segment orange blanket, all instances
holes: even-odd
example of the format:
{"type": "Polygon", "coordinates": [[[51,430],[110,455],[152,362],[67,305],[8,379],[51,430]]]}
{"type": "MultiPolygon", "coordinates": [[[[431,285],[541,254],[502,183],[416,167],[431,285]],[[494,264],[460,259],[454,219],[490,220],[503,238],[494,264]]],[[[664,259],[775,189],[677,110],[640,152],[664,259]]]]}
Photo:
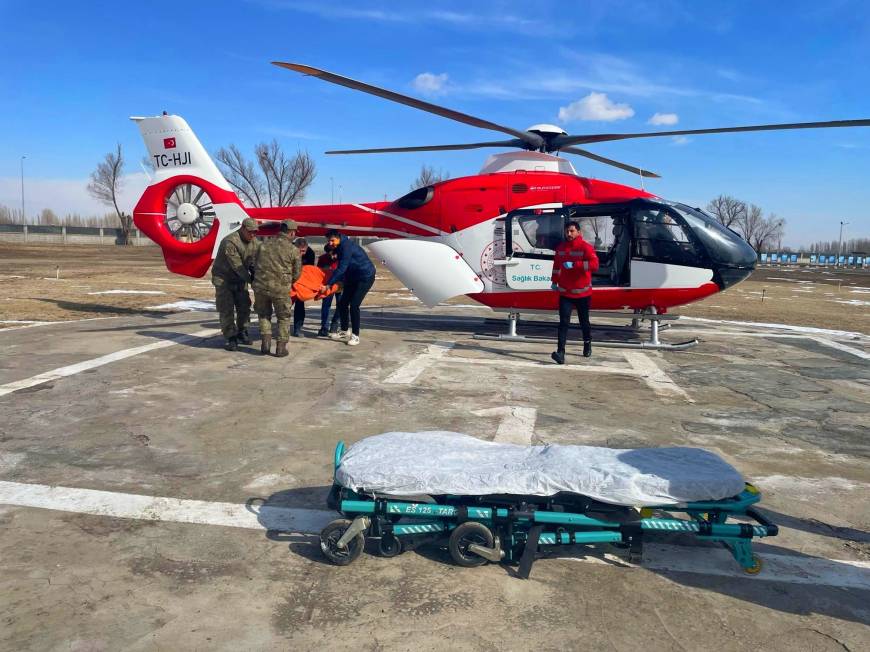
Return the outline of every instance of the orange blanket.
{"type": "Polygon", "coordinates": [[[328,274],[315,265],[303,265],[300,277],[293,285],[290,293],[290,297],[295,300],[305,301],[322,299],[335,293],[340,291],[340,284],[333,284],[325,294],[320,292],[328,274]]]}

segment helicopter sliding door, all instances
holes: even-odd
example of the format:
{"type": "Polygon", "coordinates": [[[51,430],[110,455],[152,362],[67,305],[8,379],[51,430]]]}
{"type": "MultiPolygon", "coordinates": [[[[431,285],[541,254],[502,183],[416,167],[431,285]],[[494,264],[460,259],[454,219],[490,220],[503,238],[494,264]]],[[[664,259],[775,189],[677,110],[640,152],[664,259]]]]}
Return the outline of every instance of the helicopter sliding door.
{"type": "Polygon", "coordinates": [[[507,285],[513,289],[524,290],[550,289],[553,260],[556,246],[564,239],[565,224],[569,221],[577,221],[585,240],[593,244],[599,259],[599,270],[593,274],[593,286],[612,286],[627,285],[629,281],[630,235],[629,213],[625,205],[574,206],[546,209],[521,209],[510,213],[506,219],[506,247],[509,257],[505,262],[507,285]]]}

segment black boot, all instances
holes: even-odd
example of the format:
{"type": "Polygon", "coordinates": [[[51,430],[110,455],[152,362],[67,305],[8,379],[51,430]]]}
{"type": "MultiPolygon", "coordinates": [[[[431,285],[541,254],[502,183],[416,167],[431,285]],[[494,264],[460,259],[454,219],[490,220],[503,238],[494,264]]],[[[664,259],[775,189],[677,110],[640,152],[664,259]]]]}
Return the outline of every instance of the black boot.
{"type": "Polygon", "coordinates": [[[551,358],[559,365],[563,365],[565,361],[565,351],[562,349],[555,351],[551,354],[551,358]]]}
{"type": "Polygon", "coordinates": [[[589,358],[592,354],[592,340],[585,340],[583,347],[583,357],[589,358]]]}
{"type": "Polygon", "coordinates": [[[297,326],[294,326],[291,333],[292,337],[301,337],[301,327],[297,326]]]}
{"type": "Polygon", "coordinates": [[[239,343],[243,345],[249,345],[252,343],[247,329],[241,329],[237,337],[239,343]]]}
{"type": "Polygon", "coordinates": [[[329,334],[329,330],[325,327],[321,327],[317,333],[318,337],[327,337],[329,334]]]}
{"type": "Polygon", "coordinates": [[[231,336],[226,342],[224,348],[228,351],[238,351],[238,338],[235,336],[231,336]]]}

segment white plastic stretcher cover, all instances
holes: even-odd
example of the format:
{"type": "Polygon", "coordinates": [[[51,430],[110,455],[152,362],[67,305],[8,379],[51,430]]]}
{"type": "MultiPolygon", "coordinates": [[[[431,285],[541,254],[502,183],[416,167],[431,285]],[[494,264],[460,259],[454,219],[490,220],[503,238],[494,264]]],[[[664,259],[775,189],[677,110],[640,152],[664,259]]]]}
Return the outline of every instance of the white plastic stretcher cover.
{"type": "Polygon", "coordinates": [[[605,503],[638,506],[718,500],[738,495],[744,488],[744,480],[736,469],[716,455],[703,449],[683,447],[636,449],[620,449],[567,445],[525,446],[485,441],[460,433],[432,431],[418,433],[392,432],[366,438],[350,446],[342,458],[334,477],[339,484],[356,491],[404,496],[417,495],[471,495],[508,494],[548,496],[561,492],[581,494],[605,503]]]}

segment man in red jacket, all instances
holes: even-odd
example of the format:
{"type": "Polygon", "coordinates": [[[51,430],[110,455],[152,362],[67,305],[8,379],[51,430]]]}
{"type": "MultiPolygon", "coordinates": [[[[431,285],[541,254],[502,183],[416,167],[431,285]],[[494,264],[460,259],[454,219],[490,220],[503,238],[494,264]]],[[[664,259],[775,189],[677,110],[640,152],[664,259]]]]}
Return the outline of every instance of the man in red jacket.
{"type": "Polygon", "coordinates": [[[592,290],[592,272],[598,270],[599,262],[593,247],[583,239],[578,222],[571,221],[566,224],[565,235],[567,239],[557,245],[551,279],[551,288],[559,292],[559,312],[558,343],[557,350],[550,355],[557,364],[564,364],[567,335],[573,309],[577,309],[584,341],[583,356],[591,357],[591,328],[589,320],[589,312],[592,290]]]}

